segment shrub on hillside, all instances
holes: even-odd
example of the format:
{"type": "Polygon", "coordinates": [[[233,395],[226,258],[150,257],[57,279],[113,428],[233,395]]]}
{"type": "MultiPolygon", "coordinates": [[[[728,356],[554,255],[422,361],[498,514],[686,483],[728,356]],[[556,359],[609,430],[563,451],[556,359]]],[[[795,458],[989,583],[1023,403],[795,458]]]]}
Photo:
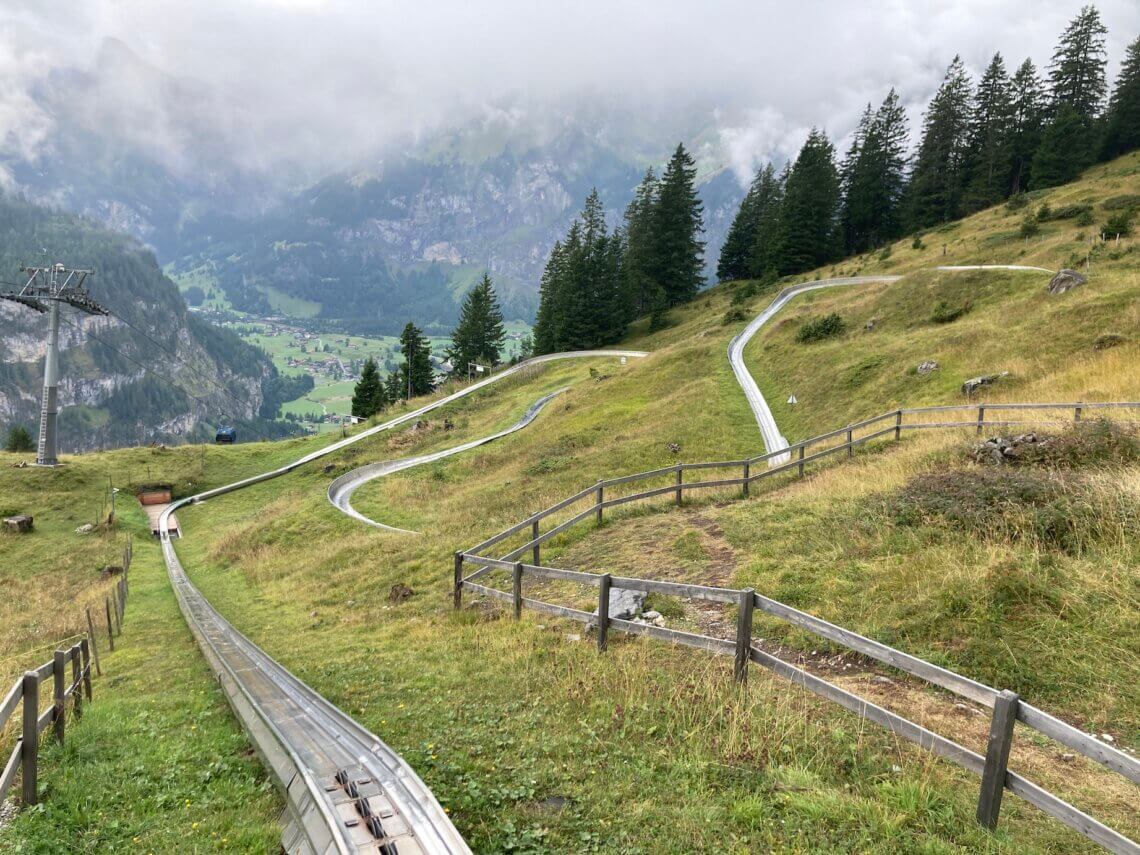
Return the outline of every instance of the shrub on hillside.
{"type": "Polygon", "coordinates": [[[1102,205],[1103,209],[1107,211],[1126,210],[1134,208],[1140,208],[1140,194],[1125,194],[1112,197],[1104,201],[1102,205]]]}
{"type": "Polygon", "coordinates": [[[736,288],[733,292],[731,303],[734,306],[741,305],[757,295],[759,291],[759,284],[753,280],[749,280],[736,288]]]}
{"type": "Polygon", "coordinates": [[[1085,214],[1091,214],[1092,210],[1092,205],[1087,203],[1074,203],[1062,206],[1054,210],[1045,205],[1041,209],[1038,213],[1038,220],[1043,222],[1078,218],[1085,214]]]}
{"type": "Polygon", "coordinates": [[[1020,237],[1027,238],[1035,236],[1039,234],[1041,230],[1037,216],[1032,211],[1027,212],[1021,223],[1019,230],[1020,237]]]}
{"type": "Polygon", "coordinates": [[[835,312],[825,316],[814,319],[801,326],[796,335],[796,341],[800,343],[809,343],[841,335],[845,330],[846,326],[841,316],[835,312]]]}
{"type": "MultiPolygon", "coordinates": [[[[1075,222],[1078,226],[1087,227],[1093,225],[1095,218],[1091,207],[1075,217],[1075,222]]],[[[1083,237],[1078,237],[1077,240],[1083,240],[1083,237]]]]}
{"type": "Polygon", "coordinates": [[[35,450],[35,445],[31,435],[27,429],[20,425],[10,427],[5,444],[5,450],[9,452],[29,452],[35,450]]]}
{"type": "Polygon", "coordinates": [[[923,243],[921,235],[916,234],[913,239],[911,246],[912,249],[916,250],[920,250],[924,248],[925,244],[923,243]]]}
{"type": "Polygon", "coordinates": [[[1101,232],[1109,239],[1113,238],[1117,235],[1124,236],[1130,236],[1133,232],[1136,209],[1131,208],[1121,211],[1109,217],[1101,228],[1101,232]]]}
{"type": "Polygon", "coordinates": [[[1010,212],[1020,210],[1026,207],[1028,203],[1028,199],[1024,193],[1020,193],[1010,197],[1007,201],[1005,206],[1010,212]]]}
{"type": "Polygon", "coordinates": [[[969,312],[972,307],[971,301],[967,300],[959,306],[952,306],[945,301],[939,301],[934,308],[931,317],[932,323],[943,324],[950,323],[958,319],[969,312]]]}
{"type": "Polygon", "coordinates": [[[742,322],[746,320],[745,314],[739,308],[732,308],[724,316],[722,320],[722,325],[728,325],[734,323],[742,322]]]}

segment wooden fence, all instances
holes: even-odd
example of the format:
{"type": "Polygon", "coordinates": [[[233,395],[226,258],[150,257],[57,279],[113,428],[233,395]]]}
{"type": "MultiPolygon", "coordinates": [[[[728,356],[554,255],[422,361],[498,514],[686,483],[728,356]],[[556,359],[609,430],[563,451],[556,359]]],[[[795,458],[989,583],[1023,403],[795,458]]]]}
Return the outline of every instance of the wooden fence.
{"type": "Polygon", "coordinates": [[[746,497],[751,483],[795,470],[802,478],[806,465],[838,453],[853,454],[855,448],[878,439],[900,439],[904,430],[971,428],[980,435],[986,428],[1039,424],[1049,419],[986,421],[987,411],[1071,412],[1076,422],[1089,410],[1140,409],[1140,402],[1080,403],[990,404],[900,409],[794,444],[786,449],[742,460],[682,464],[602,481],[552,505],[454,557],[454,607],[461,608],[463,589],[509,603],[517,619],[525,608],[596,627],[598,650],[605,651],[610,631],[642,635],[734,657],[734,678],[745,681],[750,663],[755,663],[934,753],[947,758],[981,778],[976,818],[985,827],[996,828],[1003,791],[1009,790],[1112,852],[1140,855],[1140,845],[1007,768],[1015,720],[1140,785],[1140,761],[1030,705],[1011,692],[999,690],[843,628],[747,589],[743,590],[589,573],[541,565],[541,545],[577,524],[591,518],[600,526],[605,509],[665,495],[681,505],[685,491],[739,486],[746,497]],[[753,646],[752,623],[757,610],[993,710],[985,756],[753,646]],[[736,639],[724,639],[609,617],[609,591],[614,587],[737,606],[736,639]],[[525,577],[572,582],[597,588],[596,614],[523,596],[525,577]],[[726,468],[741,471],[741,476],[686,482],[683,473],[726,468]],[[530,539],[497,559],[484,554],[490,548],[524,531],[530,539]],[[632,494],[606,497],[614,487],[654,479],[670,482],[632,494]],[[497,570],[510,573],[510,592],[475,581],[497,570]],[[543,532],[541,521],[581,504],[588,506],[543,532]],[[968,411],[970,419],[953,418],[954,411],[968,411]],[[519,560],[529,551],[533,564],[519,560]],[[467,564],[477,569],[464,576],[467,564]],[[769,464],[755,473],[757,463],[769,464]]]}
{"type": "MultiPolygon", "coordinates": [[[[69,708],[76,722],[82,717],[83,703],[92,701],[92,667],[98,677],[102,674],[95,623],[87,606],[85,616],[88,632],[69,648],[55,650],[53,658],[35,669],[27,671],[12,686],[0,702],[0,735],[5,732],[9,722],[22,705],[20,734],[0,774],[0,804],[19,773],[22,779],[21,804],[25,807],[38,802],[38,759],[41,733],[52,726],[54,737],[61,745],[64,741],[69,708]],[[41,703],[48,695],[42,684],[50,678],[52,686],[51,704],[41,713],[41,703]]],[[[123,554],[123,571],[111,592],[104,600],[108,649],[114,651],[114,638],[121,633],[129,591],[129,571],[133,555],[133,545],[129,540],[123,554]]]]}

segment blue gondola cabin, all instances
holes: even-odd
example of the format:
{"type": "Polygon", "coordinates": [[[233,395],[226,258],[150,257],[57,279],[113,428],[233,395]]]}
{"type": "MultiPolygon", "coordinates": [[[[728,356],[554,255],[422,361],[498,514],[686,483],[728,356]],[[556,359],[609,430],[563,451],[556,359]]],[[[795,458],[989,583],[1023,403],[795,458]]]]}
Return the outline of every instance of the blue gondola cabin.
{"type": "Polygon", "coordinates": [[[220,427],[217,431],[215,439],[216,444],[231,444],[236,442],[236,430],[231,427],[220,427]]]}

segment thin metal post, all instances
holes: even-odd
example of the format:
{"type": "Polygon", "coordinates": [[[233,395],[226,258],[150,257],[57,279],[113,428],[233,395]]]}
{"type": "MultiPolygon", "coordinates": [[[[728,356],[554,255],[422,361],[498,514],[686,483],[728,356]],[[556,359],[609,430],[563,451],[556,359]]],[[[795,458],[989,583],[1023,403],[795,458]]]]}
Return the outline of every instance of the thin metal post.
{"type": "Polygon", "coordinates": [[[105,610],[108,635],[109,651],[114,652],[114,638],[111,607],[109,597],[105,597],[105,610]]]}
{"type": "Polygon", "coordinates": [[[847,454],[848,458],[852,458],[854,453],[853,436],[853,430],[849,427],[846,432],[846,438],[847,454]]]}
{"type": "Polygon", "coordinates": [[[749,496],[749,490],[750,486],[749,482],[750,476],[750,461],[745,461],[743,468],[742,496],[746,498],[749,496]]]}
{"type": "Polygon", "coordinates": [[[57,649],[54,654],[53,664],[54,706],[54,733],[58,742],[63,744],[65,735],[65,700],[64,696],[65,680],[66,652],[57,649]]]}
{"type": "Polygon", "coordinates": [[[540,545],[538,541],[540,533],[540,521],[536,518],[532,524],[532,541],[534,541],[532,556],[533,564],[537,566],[541,564],[540,557],[540,545]]]}
{"type": "Polygon", "coordinates": [[[801,444],[799,447],[798,456],[799,460],[798,467],[798,475],[801,479],[804,475],[805,463],[804,465],[805,449],[805,445],[801,444]]]}
{"type": "Polygon", "coordinates": [[[895,440],[901,440],[901,429],[903,417],[903,413],[902,408],[896,411],[895,432],[895,440]]]}
{"type": "Polygon", "coordinates": [[[93,622],[90,613],[90,608],[85,606],[85,612],[88,629],[88,633],[90,644],[90,650],[94,660],[95,670],[97,676],[102,676],[97,647],[93,622]]]}
{"type": "Polygon", "coordinates": [[[462,593],[463,565],[464,561],[462,552],[456,552],[454,555],[454,576],[453,599],[453,607],[457,610],[461,608],[462,604],[462,593]]]}
{"type": "Polygon", "coordinates": [[[522,562],[516,562],[513,568],[513,600],[514,618],[518,621],[521,617],[522,609],[523,605],[522,600],[522,586],[523,566],[522,562]]]}
{"type": "Polygon", "coordinates": [[[979,824],[990,829],[996,828],[1007,775],[1007,768],[1019,700],[1018,694],[1003,690],[996,698],[987,745],[985,765],[983,771],[976,817],[979,824]]]}
{"type": "Polygon", "coordinates": [[[604,574],[599,577],[598,613],[597,636],[597,644],[599,652],[603,652],[607,649],[608,641],[608,632],[610,620],[609,615],[609,603],[612,580],[611,574],[604,574]]]}
{"type": "Polygon", "coordinates": [[[600,526],[603,520],[603,512],[604,490],[600,479],[596,491],[596,524],[600,526]]]}
{"type": "Polygon", "coordinates": [[[81,654],[80,645],[76,643],[69,652],[72,664],[71,673],[72,673],[71,684],[75,687],[73,691],[73,703],[76,720],[80,719],[82,715],[82,703],[83,687],[80,680],[81,675],[80,652],[81,654]]]}
{"type": "Polygon", "coordinates": [[[750,654],[755,593],[753,589],[749,588],[739,592],[737,632],[734,669],[734,677],[737,682],[743,683],[746,679],[750,654]]]}
{"type": "Polygon", "coordinates": [[[84,673],[84,689],[86,693],[86,697],[89,702],[92,698],[91,659],[91,647],[89,644],[89,639],[85,638],[80,641],[80,649],[84,673]]]}
{"type": "Polygon", "coordinates": [[[983,431],[985,408],[984,406],[978,406],[977,427],[977,435],[981,437],[983,431]]]}
{"type": "Polygon", "coordinates": [[[679,507],[682,503],[682,494],[683,472],[682,464],[678,464],[676,468],[676,496],[675,501],[679,507]]]}
{"type": "Polygon", "coordinates": [[[39,736],[38,731],[39,696],[39,678],[35,672],[27,671],[23,678],[23,709],[21,751],[22,777],[22,801],[24,806],[34,805],[38,802],[37,789],[39,736]]]}

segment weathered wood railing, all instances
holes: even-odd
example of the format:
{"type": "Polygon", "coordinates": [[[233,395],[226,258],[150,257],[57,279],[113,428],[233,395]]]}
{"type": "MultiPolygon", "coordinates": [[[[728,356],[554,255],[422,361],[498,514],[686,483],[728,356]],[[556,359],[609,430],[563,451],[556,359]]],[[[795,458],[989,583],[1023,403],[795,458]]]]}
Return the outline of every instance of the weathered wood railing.
{"type": "Polygon", "coordinates": [[[1112,852],[1140,855],[1138,844],[1007,768],[1015,720],[1140,785],[1140,761],[1030,705],[1011,692],[1001,691],[746,589],[742,590],[590,573],[540,565],[541,545],[591,516],[601,525],[604,509],[668,494],[679,505],[685,491],[740,486],[747,497],[749,484],[795,469],[802,478],[805,465],[881,438],[900,439],[904,430],[1002,427],[1026,424],[1023,420],[985,421],[986,411],[1070,411],[1077,422],[1087,410],[1126,408],[1140,410],[1139,402],[1082,403],[990,404],[900,409],[792,445],[785,449],[742,460],[681,464],[601,481],[511,526],[491,538],[454,556],[454,606],[460,608],[464,590],[510,603],[517,619],[525,608],[595,626],[598,649],[605,651],[610,630],[647,636],[734,657],[734,676],[742,682],[753,662],[981,776],[976,819],[986,827],[996,828],[1003,793],[1006,788],[1112,852]],[[752,623],[757,610],[993,710],[985,757],[752,645],[752,623]],[[609,591],[614,587],[737,606],[737,638],[724,639],[609,617],[609,591]],[[596,614],[523,596],[525,577],[576,583],[598,588],[596,614]],[[732,467],[742,470],[741,477],[685,482],[683,472],[732,467]],[[606,498],[608,490],[621,485],[667,477],[672,483],[628,495],[606,498]],[[497,559],[484,554],[486,550],[526,530],[529,540],[497,559]],[[495,571],[508,571],[512,584],[509,592],[475,581],[495,571]],[[540,521],[588,501],[589,505],[542,533],[540,521]],[[943,421],[946,413],[966,410],[977,418],[943,421]],[[805,450],[841,438],[839,442],[809,454],[805,450]],[[752,466],[764,462],[770,467],[753,474],[752,466]],[[519,557],[530,551],[533,563],[520,562],[519,557]],[[465,576],[467,564],[477,569],[465,576]]]}
{"type": "MultiPolygon", "coordinates": [[[[4,734],[18,709],[22,707],[19,736],[0,773],[0,805],[19,772],[22,780],[21,803],[25,808],[38,802],[38,760],[41,734],[50,726],[57,741],[63,744],[69,707],[75,720],[82,718],[84,700],[92,701],[92,668],[101,676],[94,623],[89,608],[84,611],[89,632],[70,647],[55,650],[53,658],[17,679],[0,702],[0,735],[4,734]],[[41,686],[51,678],[51,705],[41,712],[41,701],[48,696],[41,686]]],[[[129,591],[129,570],[133,555],[133,546],[129,541],[123,553],[123,572],[105,600],[109,649],[114,650],[114,637],[121,633],[129,591]]]]}

